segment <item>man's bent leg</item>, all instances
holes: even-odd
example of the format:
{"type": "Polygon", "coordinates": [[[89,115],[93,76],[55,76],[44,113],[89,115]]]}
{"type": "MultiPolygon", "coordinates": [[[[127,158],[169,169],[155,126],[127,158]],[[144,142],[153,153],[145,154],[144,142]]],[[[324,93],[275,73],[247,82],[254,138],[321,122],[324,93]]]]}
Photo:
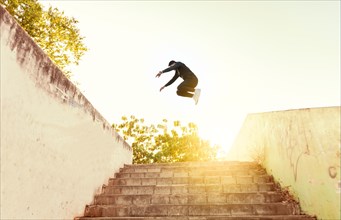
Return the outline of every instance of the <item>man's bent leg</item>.
{"type": "Polygon", "coordinates": [[[180,96],[192,98],[194,94],[192,93],[196,90],[193,88],[195,88],[198,82],[196,79],[192,79],[194,80],[186,80],[181,83],[177,88],[177,94],[180,96]]]}
{"type": "Polygon", "coordinates": [[[194,94],[193,93],[185,92],[187,91],[182,91],[178,90],[177,93],[178,96],[187,97],[192,98],[194,94]]]}

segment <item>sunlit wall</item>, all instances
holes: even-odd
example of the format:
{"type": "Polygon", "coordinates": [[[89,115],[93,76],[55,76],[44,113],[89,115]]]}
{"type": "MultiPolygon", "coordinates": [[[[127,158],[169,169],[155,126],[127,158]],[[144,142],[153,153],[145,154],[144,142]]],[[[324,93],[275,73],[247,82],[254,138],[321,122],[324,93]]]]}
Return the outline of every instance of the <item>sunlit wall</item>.
{"type": "Polygon", "coordinates": [[[4,9],[0,5],[1,25],[1,168],[1,202],[0,219],[72,219],[83,214],[85,205],[92,202],[93,197],[116,171],[126,163],[132,163],[132,150],[97,111],[71,82],[67,80],[61,72],[4,9]]]}
{"type": "Polygon", "coordinates": [[[299,201],[303,210],[309,214],[316,215],[320,219],[340,219],[340,107],[327,107],[325,108],[317,108],[293,110],[255,114],[248,115],[239,134],[236,139],[229,155],[229,159],[240,160],[256,160],[262,163],[270,174],[284,187],[288,187],[293,194],[299,201]]]}

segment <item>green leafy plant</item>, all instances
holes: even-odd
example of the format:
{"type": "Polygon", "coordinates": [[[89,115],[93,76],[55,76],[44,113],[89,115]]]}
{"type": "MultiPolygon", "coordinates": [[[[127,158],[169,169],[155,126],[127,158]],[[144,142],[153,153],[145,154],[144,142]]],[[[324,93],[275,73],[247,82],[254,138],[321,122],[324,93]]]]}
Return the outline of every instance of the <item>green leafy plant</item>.
{"type": "Polygon", "coordinates": [[[127,117],[123,115],[121,124],[113,124],[112,127],[118,131],[128,143],[130,143],[133,149],[133,163],[141,164],[150,163],[161,163],[193,161],[202,161],[215,160],[217,157],[217,152],[221,147],[216,145],[211,147],[209,141],[201,139],[198,135],[198,128],[194,123],[190,123],[186,126],[182,126],[180,121],[174,121],[171,127],[166,119],[163,119],[162,123],[155,125],[144,125],[144,119],[139,119],[134,116],[127,117]]]}
{"type": "Polygon", "coordinates": [[[69,79],[71,75],[70,66],[73,65],[78,65],[81,58],[88,49],[83,43],[84,37],[81,36],[79,29],[75,26],[78,22],[76,19],[65,16],[64,12],[60,11],[56,8],[49,7],[46,11],[43,7],[37,0],[0,0],[0,2],[5,8],[17,21],[23,28],[48,55],[51,59],[64,73],[69,79]]]}

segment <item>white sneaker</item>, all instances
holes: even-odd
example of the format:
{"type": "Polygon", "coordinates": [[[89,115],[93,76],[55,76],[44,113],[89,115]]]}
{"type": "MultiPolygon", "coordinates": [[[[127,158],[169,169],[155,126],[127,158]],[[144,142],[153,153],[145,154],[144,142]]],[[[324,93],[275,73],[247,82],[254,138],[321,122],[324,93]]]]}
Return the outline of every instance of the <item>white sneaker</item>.
{"type": "Polygon", "coordinates": [[[198,103],[201,91],[201,89],[195,89],[195,94],[194,92],[193,98],[195,102],[196,106],[197,104],[198,103]]]}

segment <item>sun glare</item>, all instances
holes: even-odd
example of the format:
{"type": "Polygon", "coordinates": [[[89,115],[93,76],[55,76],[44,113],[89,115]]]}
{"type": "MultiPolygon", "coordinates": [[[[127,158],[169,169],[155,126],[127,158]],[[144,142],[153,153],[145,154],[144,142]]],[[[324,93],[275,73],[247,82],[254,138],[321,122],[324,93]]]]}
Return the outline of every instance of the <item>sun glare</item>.
{"type": "Polygon", "coordinates": [[[227,127],[227,126],[222,129],[221,126],[217,126],[207,125],[208,126],[201,125],[198,132],[200,137],[205,140],[208,140],[212,146],[214,145],[218,145],[221,147],[221,151],[219,151],[217,157],[221,159],[226,156],[229,150],[232,145],[238,131],[239,126],[232,127],[232,126],[227,127]]]}

